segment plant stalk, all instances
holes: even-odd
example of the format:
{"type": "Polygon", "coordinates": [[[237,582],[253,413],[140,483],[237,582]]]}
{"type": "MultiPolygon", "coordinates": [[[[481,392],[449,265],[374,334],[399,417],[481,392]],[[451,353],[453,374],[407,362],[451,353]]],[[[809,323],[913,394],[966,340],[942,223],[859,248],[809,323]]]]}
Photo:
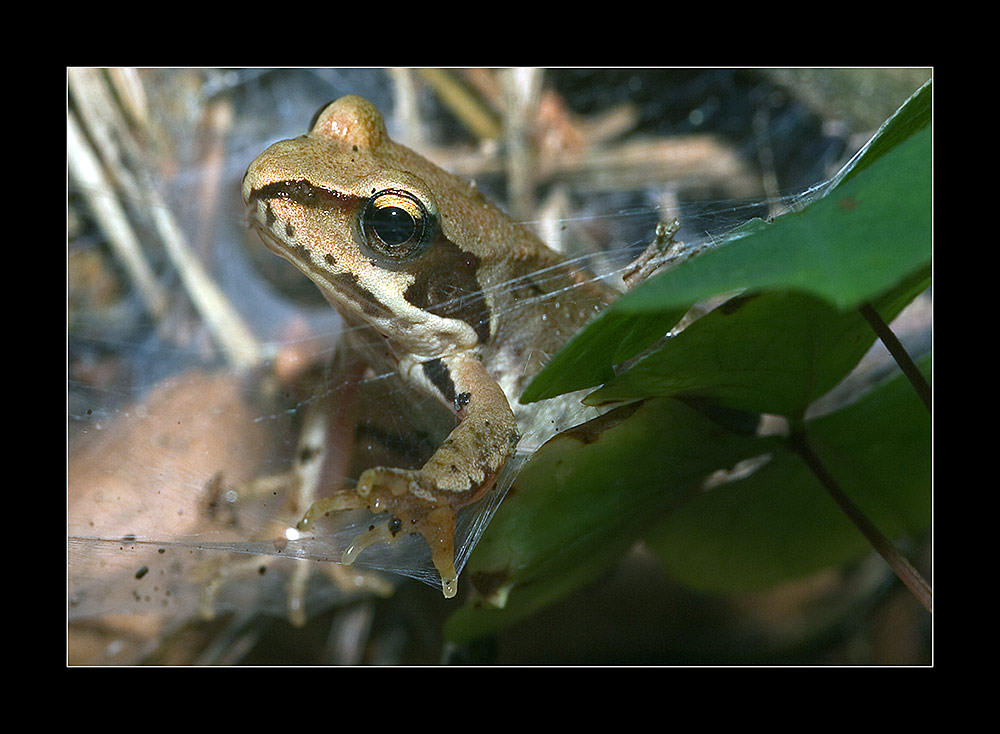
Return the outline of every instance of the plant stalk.
{"type": "Polygon", "coordinates": [[[789,439],[792,447],[803,460],[838,505],[888,564],[893,571],[924,607],[928,612],[932,611],[932,592],[930,586],[917,570],[896,547],[874,524],[843,490],[812,448],[804,431],[800,430],[792,433],[789,439]]]}
{"type": "Polygon", "coordinates": [[[859,307],[860,312],[886,347],[925,405],[928,411],[931,412],[931,386],[896,336],[871,304],[866,302],[859,307]]]}

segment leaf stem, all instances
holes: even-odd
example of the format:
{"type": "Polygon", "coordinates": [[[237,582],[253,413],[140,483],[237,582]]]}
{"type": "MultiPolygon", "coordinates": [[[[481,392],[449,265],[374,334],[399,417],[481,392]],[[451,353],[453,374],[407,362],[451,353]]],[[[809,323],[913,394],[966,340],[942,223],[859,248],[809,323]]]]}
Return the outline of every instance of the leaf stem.
{"type": "Polygon", "coordinates": [[[789,440],[792,448],[804,461],[838,505],[886,562],[903,583],[928,611],[932,611],[932,592],[930,586],[913,565],[874,524],[843,490],[815,452],[803,430],[792,431],[789,440]]]}
{"type": "Polygon", "coordinates": [[[866,302],[859,306],[859,310],[862,315],[871,326],[879,338],[887,348],[924,403],[928,411],[931,412],[931,388],[928,382],[896,336],[871,304],[866,302]]]}

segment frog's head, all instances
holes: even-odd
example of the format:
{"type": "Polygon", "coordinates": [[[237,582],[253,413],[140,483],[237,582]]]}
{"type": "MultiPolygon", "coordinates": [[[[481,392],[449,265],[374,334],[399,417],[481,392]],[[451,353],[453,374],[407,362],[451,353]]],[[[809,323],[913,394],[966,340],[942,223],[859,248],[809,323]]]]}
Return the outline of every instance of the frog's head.
{"type": "Polygon", "coordinates": [[[480,256],[456,243],[443,226],[435,188],[458,181],[388,137],[383,118],[375,107],[360,97],[348,96],[331,103],[318,114],[308,135],[275,143],[252,162],[243,179],[243,197],[251,224],[271,250],[291,261],[317,284],[329,302],[351,321],[365,321],[408,352],[432,355],[455,349],[470,349],[490,338],[490,321],[479,278],[480,256]]]}

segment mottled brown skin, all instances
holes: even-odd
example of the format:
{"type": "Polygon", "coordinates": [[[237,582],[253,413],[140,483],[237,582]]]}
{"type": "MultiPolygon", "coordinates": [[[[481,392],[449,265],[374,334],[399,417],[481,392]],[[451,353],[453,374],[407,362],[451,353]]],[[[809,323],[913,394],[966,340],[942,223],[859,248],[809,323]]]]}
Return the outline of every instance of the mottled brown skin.
{"type": "Polygon", "coordinates": [[[319,516],[336,511],[361,508],[389,513],[389,520],[356,539],[343,558],[349,563],[367,546],[416,531],[426,539],[446,597],[457,593],[453,538],[456,510],[482,497],[517,447],[520,433],[513,408],[522,388],[547,358],[612,297],[611,291],[570,266],[532,234],[485,201],[475,187],[451,175],[389,138],[381,115],[373,105],[358,96],[346,96],[326,106],[307,135],[273,144],[250,165],[242,185],[251,223],[271,250],[289,260],[314,281],[332,306],[352,325],[366,324],[385,338],[385,363],[413,385],[436,396],[460,418],[459,424],[420,470],[374,467],[363,472],[355,489],[344,488],[313,505],[299,526],[309,530],[319,516]]]}

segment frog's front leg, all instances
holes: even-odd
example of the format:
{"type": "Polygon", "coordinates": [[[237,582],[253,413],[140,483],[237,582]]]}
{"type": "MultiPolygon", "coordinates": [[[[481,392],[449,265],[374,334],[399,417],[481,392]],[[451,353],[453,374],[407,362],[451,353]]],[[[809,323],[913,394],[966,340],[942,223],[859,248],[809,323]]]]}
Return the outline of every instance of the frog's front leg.
{"type": "Polygon", "coordinates": [[[318,518],[336,511],[365,508],[376,514],[388,513],[389,519],[355,538],[342,557],[343,563],[352,563],[365,548],[380,542],[391,542],[399,536],[416,533],[422,536],[430,548],[433,562],[441,577],[444,596],[451,598],[457,593],[457,574],[454,562],[454,530],[457,510],[474,502],[492,487],[501,469],[514,452],[519,438],[514,414],[503,391],[475,356],[463,355],[420,363],[414,367],[454,408],[461,422],[425,464],[418,470],[377,467],[363,471],[355,490],[343,490],[314,504],[299,524],[299,530],[309,530],[318,518]]]}

